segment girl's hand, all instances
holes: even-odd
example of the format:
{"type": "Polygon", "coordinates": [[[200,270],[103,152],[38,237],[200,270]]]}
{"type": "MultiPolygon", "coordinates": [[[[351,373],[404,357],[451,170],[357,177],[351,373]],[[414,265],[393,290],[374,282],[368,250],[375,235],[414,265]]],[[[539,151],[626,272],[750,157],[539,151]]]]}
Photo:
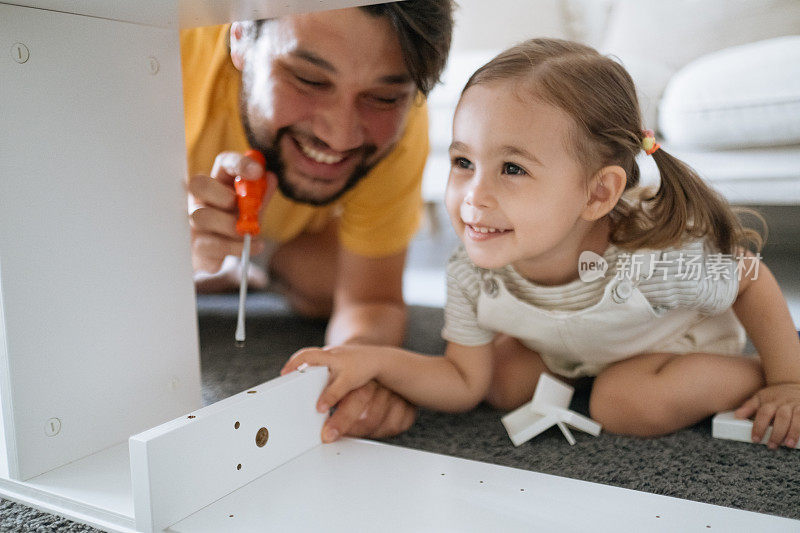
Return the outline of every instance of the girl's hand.
{"type": "Polygon", "coordinates": [[[742,419],[751,417],[755,414],[752,432],[752,442],[760,442],[768,427],[772,422],[772,432],[767,444],[770,449],[776,449],[782,444],[790,448],[794,448],[800,438],[800,384],[786,383],[766,387],[760,390],[735,411],[735,416],[742,419]]]}
{"type": "Polygon", "coordinates": [[[287,362],[281,371],[281,376],[297,369],[302,365],[313,366],[324,366],[328,367],[330,374],[327,386],[321,393],[317,403],[317,410],[321,413],[326,413],[348,393],[365,385],[379,374],[379,357],[377,353],[381,348],[361,345],[344,345],[324,348],[306,348],[295,353],[287,362]]]}

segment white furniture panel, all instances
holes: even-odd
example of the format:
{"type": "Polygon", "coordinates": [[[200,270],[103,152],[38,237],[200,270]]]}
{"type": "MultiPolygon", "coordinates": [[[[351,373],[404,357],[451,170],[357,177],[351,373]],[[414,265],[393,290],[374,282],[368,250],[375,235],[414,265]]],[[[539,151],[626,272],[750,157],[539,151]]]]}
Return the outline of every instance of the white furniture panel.
{"type": "Polygon", "coordinates": [[[723,531],[727,533],[795,532],[800,529],[798,521],[571,479],[353,439],[345,439],[333,444],[320,445],[173,526],[168,531],[178,533],[216,533],[224,531],[319,531],[348,533],[353,531],[410,532],[522,532],[541,531],[566,533],[723,531]]]}
{"type": "Polygon", "coordinates": [[[126,440],[130,435],[198,407],[201,403],[196,319],[183,180],[186,172],[178,37],[175,31],[22,7],[0,4],[0,74],[3,96],[0,105],[0,277],[3,321],[0,331],[0,366],[6,459],[10,478],[24,480],[126,440]],[[18,41],[29,51],[28,61],[19,64],[11,50],[18,41]]]}
{"type": "Polygon", "coordinates": [[[316,400],[328,380],[327,368],[319,367],[277,378],[188,415],[130,438],[130,455],[137,530],[148,532],[160,531],[321,443],[320,432],[327,415],[315,412],[316,400]]]}

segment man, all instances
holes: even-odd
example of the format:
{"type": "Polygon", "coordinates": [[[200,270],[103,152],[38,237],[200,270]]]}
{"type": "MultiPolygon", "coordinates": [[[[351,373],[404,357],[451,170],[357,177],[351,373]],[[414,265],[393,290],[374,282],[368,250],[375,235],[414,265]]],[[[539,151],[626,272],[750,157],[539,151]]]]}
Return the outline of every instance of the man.
{"type": "MultiPolygon", "coordinates": [[[[400,344],[405,329],[406,311],[402,296],[402,274],[407,246],[419,223],[421,177],[427,155],[427,117],[423,98],[437,81],[449,51],[452,23],[452,0],[409,0],[400,2],[283,17],[264,21],[234,23],[228,28],[200,28],[182,33],[182,42],[193,260],[197,290],[233,289],[238,283],[234,257],[241,254],[242,240],[235,232],[236,208],[232,182],[235,177],[257,178],[259,173],[241,153],[252,147],[265,154],[271,182],[279,188],[261,211],[262,239],[254,239],[253,254],[267,249],[269,274],[298,312],[310,316],[330,316],[326,343],[400,344]]],[[[343,398],[323,429],[323,440],[331,441],[345,434],[381,437],[405,431],[413,422],[417,410],[403,399],[373,382],[343,398]]]]}

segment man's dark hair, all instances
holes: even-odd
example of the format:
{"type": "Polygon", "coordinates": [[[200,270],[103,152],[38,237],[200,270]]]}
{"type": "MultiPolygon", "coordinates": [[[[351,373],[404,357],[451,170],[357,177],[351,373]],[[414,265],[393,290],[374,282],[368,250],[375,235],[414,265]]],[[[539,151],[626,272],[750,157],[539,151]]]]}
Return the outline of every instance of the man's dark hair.
{"type": "MultiPolygon", "coordinates": [[[[446,64],[451,42],[454,4],[453,0],[406,0],[401,2],[394,2],[358,7],[371,15],[377,17],[386,17],[397,33],[405,63],[413,80],[420,91],[426,95],[431,91],[437,82],[446,64]]],[[[258,20],[256,29],[258,34],[265,20],[258,20]]]]}
{"type": "Polygon", "coordinates": [[[453,23],[453,9],[454,5],[452,0],[408,0],[400,2],[395,2],[359,7],[376,17],[386,16],[397,33],[406,66],[419,90],[426,95],[431,91],[437,82],[446,64],[451,42],[453,23]]]}

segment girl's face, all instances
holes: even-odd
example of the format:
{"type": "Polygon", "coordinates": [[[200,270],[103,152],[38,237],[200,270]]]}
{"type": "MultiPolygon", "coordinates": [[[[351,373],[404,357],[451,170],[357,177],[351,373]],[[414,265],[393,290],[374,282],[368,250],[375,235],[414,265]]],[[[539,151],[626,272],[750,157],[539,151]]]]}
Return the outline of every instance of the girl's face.
{"type": "Polygon", "coordinates": [[[472,86],[464,94],[454,115],[453,140],[450,148],[451,166],[446,195],[446,205],[453,227],[463,243],[471,260],[481,268],[497,268],[510,264],[522,275],[535,281],[545,272],[551,273],[560,268],[574,268],[577,274],[577,254],[590,225],[580,217],[588,201],[584,172],[567,150],[568,132],[573,120],[560,109],[529,97],[523,100],[524,91],[515,91],[515,84],[507,81],[472,86]]]}

